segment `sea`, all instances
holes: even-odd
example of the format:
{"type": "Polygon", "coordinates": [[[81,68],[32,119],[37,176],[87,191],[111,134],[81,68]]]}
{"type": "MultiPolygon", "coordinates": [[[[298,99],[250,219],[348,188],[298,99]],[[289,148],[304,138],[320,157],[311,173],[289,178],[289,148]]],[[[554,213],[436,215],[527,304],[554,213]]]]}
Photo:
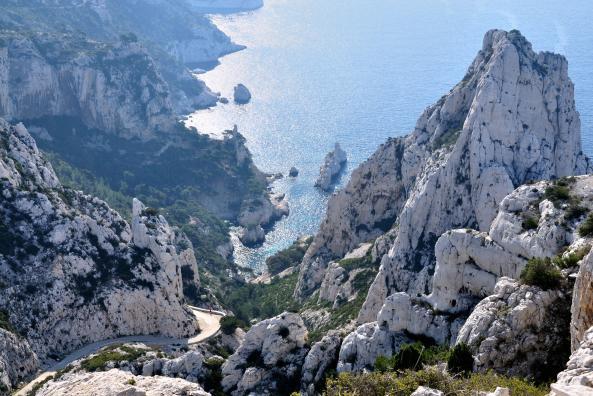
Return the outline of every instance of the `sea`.
{"type": "Polygon", "coordinates": [[[589,0],[401,0],[265,0],[264,6],[256,11],[227,15],[211,15],[212,21],[235,42],[247,46],[244,50],[223,57],[217,66],[199,76],[211,89],[230,99],[230,103],[189,114],[187,121],[201,132],[220,137],[221,131],[237,126],[246,139],[256,165],[265,172],[287,174],[292,165],[300,170],[298,178],[284,178],[274,183],[273,189],[286,194],[291,210],[290,215],[277,223],[262,246],[254,249],[245,248],[234,238],[236,263],[260,271],[264,269],[266,258],[289,245],[301,235],[314,235],[323,217],[330,194],[315,189],[314,183],[325,155],[338,141],[348,155],[348,165],[336,188],[342,187],[348,180],[350,172],[372,154],[387,138],[410,133],[422,111],[459,82],[481,46],[484,34],[490,29],[519,29],[538,51],[552,51],[565,55],[569,61],[569,74],[575,85],[577,107],[581,115],[583,148],[587,154],[593,155],[593,2],[589,0]],[[254,96],[249,104],[240,106],[232,103],[233,87],[239,83],[245,84],[254,96]]]}

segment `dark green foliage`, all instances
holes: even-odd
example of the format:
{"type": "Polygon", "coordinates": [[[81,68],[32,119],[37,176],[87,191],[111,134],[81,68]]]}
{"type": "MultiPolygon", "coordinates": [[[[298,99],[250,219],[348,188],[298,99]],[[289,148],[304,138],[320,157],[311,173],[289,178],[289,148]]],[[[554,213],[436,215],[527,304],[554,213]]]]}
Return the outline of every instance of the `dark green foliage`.
{"type": "Polygon", "coordinates": [[[234,333],[237,328],[246,328],[246,323],[234,316],[224,316],[220,321],[221,330],[225,334],[229,335],[234,333]]]}
{"type": "Polygon", "coordinates": [[[12,333],[16,333],[16,331],[12,325],[9,319],[9,315],[7,311],[3,310],[0,310],[0,328],[8,331],[12,333]]]}
{"type": "Polygon", "coordinates": [[[570,197],[570,192],[568,188],[564,183],[561,184],[557,183],[548,187],[547,187],[544,194],[544,198],[548,199],[553,203],[555,207],[559,208],[563,202],[567,201],[570,197]]]}
{"type": "Polygon", "coordinates": [[[421,343],[416,343],[412,344],[406,344],[402,345],[399,351],[396,356],[395,362],[395,369],[401,370],[412,369],[417,369],[422,367],[422,354],[425,348],[421,343]]]}
{"type": "Polygon", "coordinates": [[[145,216],[151,217],[152,216],[158,216],[159,214],[159,210],[158,208],[148,207],[142,211],[142,215],[145,216]]]}
{"type": "Polygon", "coordinates": [[[391,357],[379,356],[375,362],[375,370],[382,372],[397,370],[405,370],[410,369],[417,370],[421,369],[426,365],[434,365],[448,361],[450,350],[447,346],[433,345],[426,346],[419,342],[411,344],[403,344],[397,354],[391,357]]]}
{"type": "Polygon", "coordinates": [[[281,279],[275,279],[269,284],[238,283],[229,288],[224,294],[220,293],[217,297],[222,301],[234,312],[237,317],[245,322],[249,322],[253,319],[260,319],[269,318],[279,314],[285,311],[298,311],[299,306],[293,298],[293,293],[298,277],[298,272],[281,279]]]}
{"type": "Polygon", "coordinates": [[[590,252],[591,246],[586,246],[576,251],[571,253],[566,256],[560,255],[557,256],[552,259],[553,263],[561,269],[572,268],[570,267],[575,267],[582,258],[590,252]]]}
{"type": "Polygon", "coordinates": [[[525,230],[537,229],[539,222],[539,218],[531,215],[526,215],[523,217],[522,228],[525,230]]]}
{"type": "Polygon", "coordinates": [[[279,335],[283,338],[287,338],[290,334],[290,330],[288,327],[284,326],[282,326],[278,331],[278,335],[279,335]]]}
{"type": "Polygon", "coordinates": [[[307,249],[312,241],[312,238],[308,237],[304,243],[302,243],[298,240],[293,243],[289,248],[285,249],[266,259],[266,265],[270,274],[275,275],[292,266],[298,265],[302,260],[307,249]]]}
{"type": "Polygon", "coordinates": [[[581,224],[578,230],[579,235],[582,237],[589,237],[593,235],[593,213],[587,217],[585,221],[581,224]]]}
{"type": "Polygon", "coordinates": [[[104,349],[95,355],[81,362],[81,368],[89,372],[100,371],[104,370],[109,362],[120,362],[125,361],[130,362],[135,360],[144,355],[146,351],[141,349],[138,349],[126,346],[114,345],[104,349]]]}
{"type": "Polygon", "coordinates": [[[525,284],[539,287],[544,290],[559,288],[562,276],[559,270],[552,262],[551,258],[533,258],[528,261],[526,266],[520,274],[520,279],[523,284],[525,284]]]}
{"type": "Polygon", "coordinates": [[[581,206],[577,203],[571,203],[567,209],[565,213],[565,219],[568,220],[573,220],[578,219],[582,216],[588,212],[588,208],[581,206]]]}
{"type": "Polygon", "coordinates": [[[448,358],[447,363],[447,368],[449,372],[456,374],[467,374],[473,372],[473,366],[474,360],[470,348],[465,344],[461,343],[456,345],[451,351],[448,358]]]}

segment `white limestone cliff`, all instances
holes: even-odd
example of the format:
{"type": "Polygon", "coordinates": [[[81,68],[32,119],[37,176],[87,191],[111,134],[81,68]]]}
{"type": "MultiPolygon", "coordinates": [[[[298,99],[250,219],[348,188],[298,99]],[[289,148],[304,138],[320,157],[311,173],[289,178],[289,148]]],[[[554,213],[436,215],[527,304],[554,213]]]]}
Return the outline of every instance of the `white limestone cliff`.
{"type": "Polygon", "coordinates": [[[5,244],[0,254],[0,276],[8,287],[0,287],[0,309],[6,312],[11,325],[22,334],[40,360],[62,355],[84,344],[116,336],[139,334],[159,334],[176,338],[195,335],[197,328],[196,320],[189,310],[183,306],[183,290],[181,284],[181,266],[195,264],[186,251],[180,256],[175,245],[177,238],[163,217],[149,211],[138,201],[134,202],[132,228],[101,200],[61,186],[50,164],[42,157],[30,135],[22,125],[12,126],[0,119],[0,171],[1,175],[0,226],[5,244]]]}
{"type": "Polygon", "coordinates": [[[37,357],[30,347],[29,343],[18,335],[11,332],[0,327],[0,394],[14,388],[22,381],[37,371],[39,364],[37,357]]]}
{"type": "Polygon", "coordinates": [[[452,228],[468,226],[487,232],[496,214],[499,202],[516,187],[530,180],[551,178],[585,173],[590,167],[581,150],[579,116],[575,108],[573,86],[567,74],[567,62],[564,57],[548,53],[535,53],[525,38],[517,31],[508,32],[493,30],[486,34],[482,48],[462,81],[421,116],[413,133],[404,138],[392,139],[378,149],[376,153],[354,173],[347,187],[330,200],[326,217],[315,239],[303,261],[295,296],[302,299],[318,288],[322,281],[329,261],[340,257],[358,243],[367,241],[389,230],[393,224],[397,224],[397,234],[389,252],[383,257],[381,269],[370,291],[359,318],[363,322],[374,320],[386,297],[396,291],[408,291],[412,294],[423,293],[430,288],[430,274],[435,267],[434,246],[440,234],[452,228]]]}
{"type": "Polygon", "coordinates": [[[9,40],[6,46],[0,48],[0,98],[0,116],[9,119],[35,119],[46,116],[79,116],[87,126],[128,138],[137,137],[143,139],[152,138],[157,130],[166,131],[172,128],[175,122],[173,106],[171,101],[169,88],[147,51],[139,43],[122,43],[112,48],[80,38],[64,37],[61,43],[65,50],[77,40],[83,41],[81,45],[91,47],[100,55],[95,55],[90,47],[88,52],[80,52],[72,59],[60,59],[60,52],[41,52],[40,48],[50,47],[53,39],[41,35],[30,37],[16,37],[9,40]],[[137,67],[128,67],[134,63],[137,67]]]}

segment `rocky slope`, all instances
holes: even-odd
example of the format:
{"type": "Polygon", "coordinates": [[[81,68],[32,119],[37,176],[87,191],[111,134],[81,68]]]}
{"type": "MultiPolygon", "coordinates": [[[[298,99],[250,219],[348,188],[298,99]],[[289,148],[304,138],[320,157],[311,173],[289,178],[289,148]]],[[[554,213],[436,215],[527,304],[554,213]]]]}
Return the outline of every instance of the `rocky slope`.
{"type": "Polygon", "coordinates": [[[91,394],[96,396],[125,395],[152,396],[166,395],[185,396],[210,396],[198,384],[179,379],[164,377],[158,377],[136,376],[126,371],[112,369],[107,371],[92,373],[82,373],[66,374],[57,381],[53,381],[35,393],[40,396],[62,395],[64,394],[82,396],[91,394]]]}
{"type": "Polygon", "coordinates": [[[198,10],[192,11],[193,2],[187,1],[157,0],[146,2],[136,0],[123,2],[112,0],[86,1],[60,0],[56,1],[38,0],[17,1],[9,0],[1,5],[0,26],[8,30],[21,32],[34,31],[43,31],[51,34],[68,32],[82,32],[93,40],[106,43],[112,43],[123,37],[130,39],[138,38],[146,44],[151,57],[158,66],[171,88],[173,101],[176,109],[186,112],[195,106],[213,105],[216,101],[214,95],[184,67],[184,64],[201,64],[214,62],[223,55],[244,48],[231,42],[229,38],[216,28],[209,19],[198,10]]]}
{"type": "Polygon", "coordinates": [[[390,140],[354,173],[347,187],[330,201],[326,217],[303,263],[295,297],[304,298],[318,288],[329,260],[340,257],[359,243],[369,240],[397,226],[397,235],[388,255],[384,256],[380,273],[371,290],[360,317],[361,321],[373,320],[386,297],[394,291],[426,292],[430,287],[430,276],[435,264],[434,245],[439,235],[451,228],[470,226],[482,231],[487,230],[495,216],[499,202],[516,187],[530,180],[547,179],[587,172],[588,164],[581,150],[579,117],[575,108],[573,86],[568,76],[566,58],[549,53],[535,53],[524,37],[517,31],[490,31],[485,36],[483,46],[463,80],[434,105],[425,110],[412,133],[406,137],[390,140]]]}
{"type": "MultiPolygon", "coordinates": [[[[154,0],[149,2],[135,1],[12,0],[0,4],[0,117],[25,124],[38,140],[39,148],[48,153],[56,171],[65,184],[98,195],[125,216],[129,216],[129,200],[137,196],[150,206],[162,208],[172,223],[184,228],[189,238],[206,262],[205,268],[217,274],[229,270],[235,275],[239,272],[230,260],[229,226],[224,220],[243,225],[242,218],[249,218],[253,242],[260,243],[271,224],[287,211],[286,203],[272,202],[268,194],[266,176],[255,167],[243,137],[235,130],[224,132],[224,139],[214,140],[186,128],[178,121],[187,111],[216,104],[217,97],[189,71],[191,67],[211,67],[218,57],[241,48],[215,27],[206,16],[192,10],[189,1],[154,0]],[[274,213],[273,220],[267,212],[274,213]]],[[[212,294],[205,291],[193,290],[191,296],[197,304],[197,296],[212,294]]]]}
{"type": "MultiPolygon", "coordinates": [[[[0,120],[0,175],[3,197],[0,203],[0,228],[2,243],[0,254],[0,306],[12,328],[41,360],[60,356],[86,343],[123,335],[156,333],[178,338],[196,334],[197,325],[191,312],[183,306],[183,292],[181,274],[185,267],[197,272],[197,266],[188,245],[178,248],[179,236],[154,209],[146,208],[138,200],[134,201],[132,227],[100,199],[63,187],[59,182],[51,166],[41,155],[32,138],[21,124],[14,126],[0,120]]],[[[27,346],[17,346],[22,357],[27,357],[27,346]]],[[[19,379],[11,378],[12,386],[19,379]]]]}

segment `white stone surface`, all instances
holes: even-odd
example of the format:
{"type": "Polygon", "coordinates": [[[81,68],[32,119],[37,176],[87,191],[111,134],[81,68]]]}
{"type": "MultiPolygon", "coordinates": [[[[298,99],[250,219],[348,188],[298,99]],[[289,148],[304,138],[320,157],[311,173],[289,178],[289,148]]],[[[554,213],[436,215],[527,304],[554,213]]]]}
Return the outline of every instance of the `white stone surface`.
{"type": "Polygon", "coordinates": [[[84,396],[92,395],[97,396],[160,396],[164,395],[193,396],[210,396],[197,384],[180,379],[156,376],[154,377],[136,376],[128,372],[114,369],[108,371],[89,373],[82,372],[65,374],[57,381],[51,381],[35,393],[40,396],[56,396],[61,395],[84,396]]]}
{"type": "Polygon", "coordinates": [[[225,391],[235,395],[270,393],[285,385],[281,382],[289,380],[299,373],[303,364],[307,352],[306,343],[307,330],[302,320],[298,314],[285,312],[273,318],[262,321],[251,327],[238,349],[227,360],[222,367],[223,380],[222,385],[225,391]]]}

